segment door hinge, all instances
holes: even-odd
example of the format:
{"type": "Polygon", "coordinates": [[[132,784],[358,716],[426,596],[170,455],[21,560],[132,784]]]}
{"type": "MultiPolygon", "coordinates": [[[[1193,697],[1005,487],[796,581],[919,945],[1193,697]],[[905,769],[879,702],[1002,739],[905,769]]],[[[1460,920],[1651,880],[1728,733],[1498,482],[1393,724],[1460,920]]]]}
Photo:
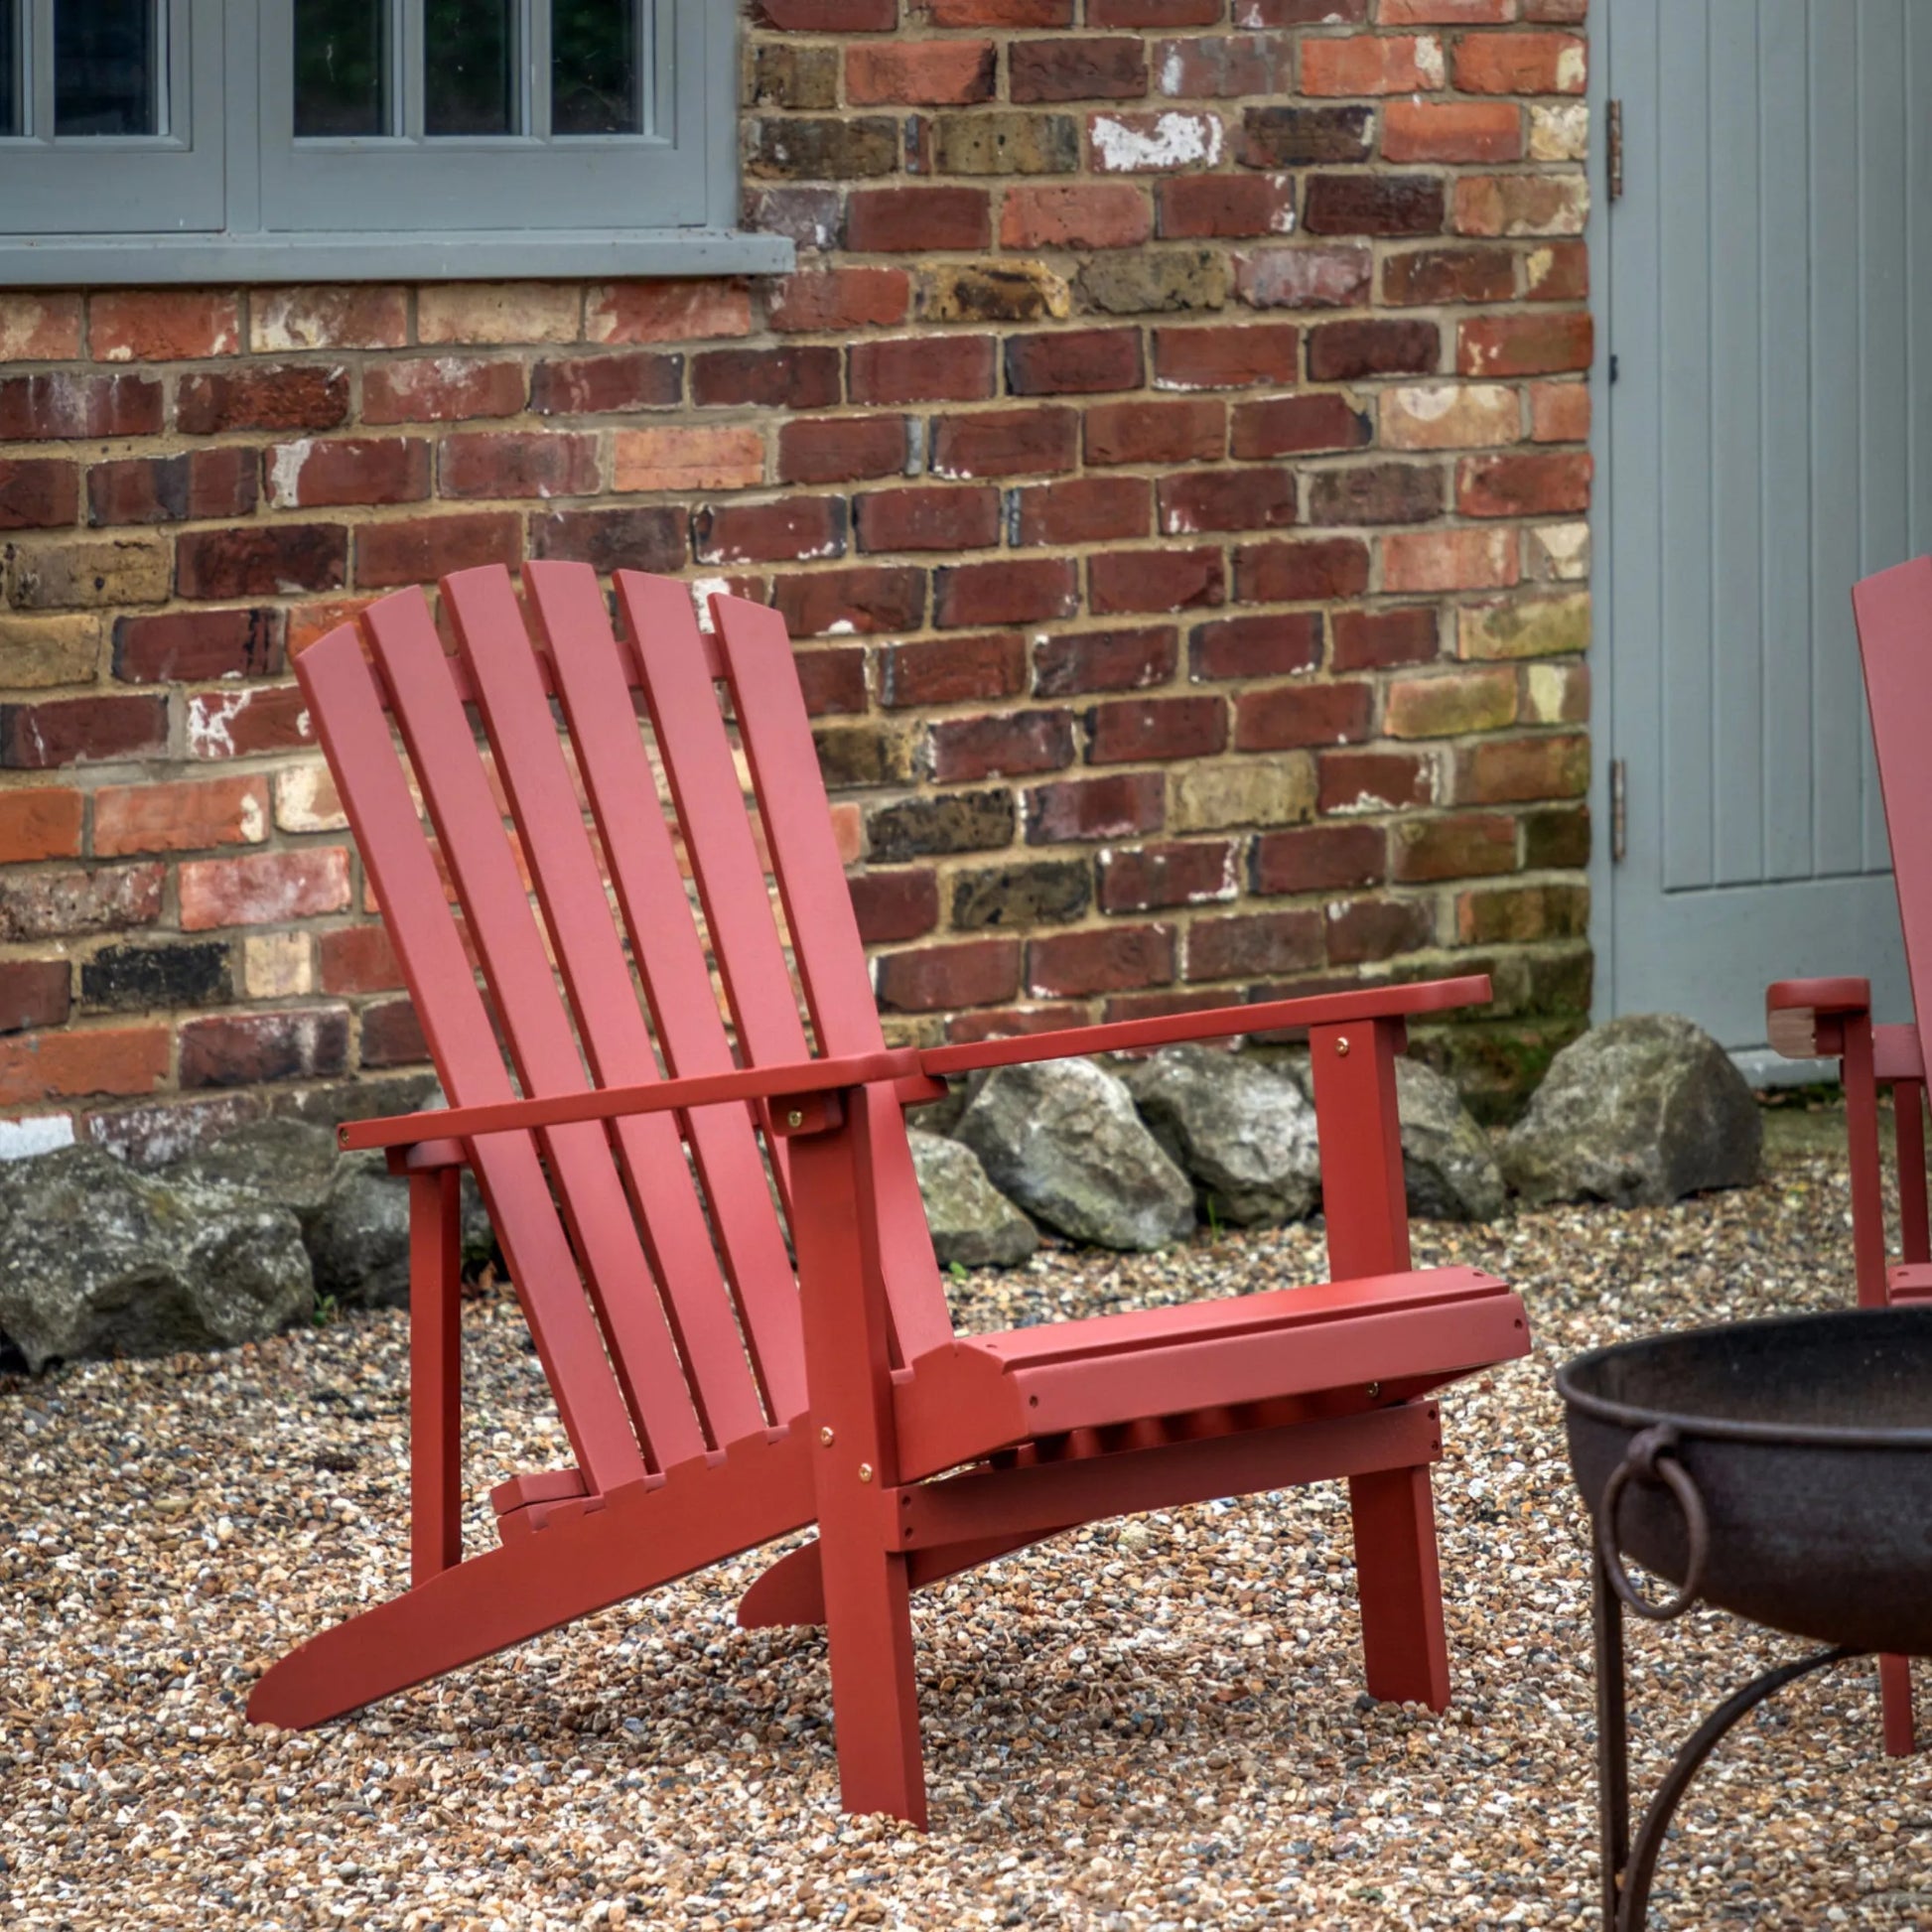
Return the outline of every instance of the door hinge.
{"type": "Polygon", "coordinates": [[[1623,193],[1624,177],[1623,105],[1620,99],[1610,99],[1606,105],[1606,151],[1608,200],[1613,203],[1621,199],[1623,193]]]}
{"type": "Polygon", "coordinates": [[[1625,859],[1627,844],[1626,771],[1625,759],[1616,759],[1611,760],[1609,769],[1611,858],[1613,863],[1620,863],[1625,859]]]}

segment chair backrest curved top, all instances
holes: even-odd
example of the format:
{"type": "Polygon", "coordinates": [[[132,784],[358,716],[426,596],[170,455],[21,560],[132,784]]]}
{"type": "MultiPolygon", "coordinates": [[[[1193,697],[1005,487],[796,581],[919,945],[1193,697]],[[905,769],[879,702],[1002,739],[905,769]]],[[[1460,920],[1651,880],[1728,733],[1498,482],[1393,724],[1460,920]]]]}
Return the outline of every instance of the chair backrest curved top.
{"type": "MultiPolygon", "coordinates": [[[[444,1088],[456,1106],[650,1081],[807,1057],[806,1018],[820,1053],[861,1053],[884,1043],[787,633],[777,614],[734,598],[713,599],[714,634],[700,631],[686,585],[625,571],[615,579],[627,633],[621,643],[593,569],[554,561],[525,567],[526,613],[506,568],[481,567],[442,580],[442,601],[458,649],[448,655],[422,590],[389,597],[304,651],[296,667],[444,1088]],[[724,682],[758,807],[752,812],[719,694],[724,682]],[[685,884],[680,837],[702,917],[685,884]]],[[[605,1490],[801,1415],[806,1399],[797,1292],[779,1211],[788,1184],[781,1144],[764,1140],[757,1110],[739,1103],[695,1110],[682,1122],[665,1113],[477,1141],[478,1175],[587,1485],[605,1490]]],[[[879,1237],[898,1350],[908,1360],[951,1334],[903,1133],[876,1146],[879,1237]]]]}

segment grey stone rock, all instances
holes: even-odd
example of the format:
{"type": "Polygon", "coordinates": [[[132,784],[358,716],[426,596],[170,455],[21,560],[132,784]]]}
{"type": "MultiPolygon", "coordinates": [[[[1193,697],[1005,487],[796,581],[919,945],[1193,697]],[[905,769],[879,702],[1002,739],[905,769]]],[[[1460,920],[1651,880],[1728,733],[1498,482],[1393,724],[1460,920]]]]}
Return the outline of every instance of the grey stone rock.
{"type": "Polygon", "coordinates": [[[155,1177],[165,1185],[224,1188],[255,1201],[289,1209],[308,1233],[330,1198],[340,1160],[333,1131],[322,1126],[284,1118],[249,1125],[156,1172],[155,1177]]]}
{"type": "Polygon", "coordinates": [[[1395,1064],[1407,1200],[1410,1213],[1420,1217],[1471,1222],[1494,1220],[1503,1211],[1507,1191],[1488,1138],[1468,1112],[1452,1082],[1423,1062],[1402,1055],[1395,1064]]]}
{"type": "Polygon", "coordinates": [[[1691,1021],[1675,1014],[1621,1018],[1589,1031],[1557,1054],[1524,1117],[1508,1135],[1501,1157],[1502,1173],[1515,1191],[1531,1204],[1593,1198],[1624,1206],[1664,1204],[1702,1190],[1753,1183],[1761,1173],[1762,1124],[1750,1089],[1716,1040],[1691,1021]]]}
{"type": "Polygon", "coordinates": [[[1037,1249],[1037,1235],[1031,1221],[991,1184],[977,1157],[961,1143],[913,1128],[908,1138],[937,1259],[942,1267],[1013,1267],[1027,1260],[1037,1249]]]}
{"type": "Polygon", "coordinates": [[[165,1181],[130,1170],[101,1149],[77,1147],[0,1167],[0,1329],[36,1371],[51,1359],[116,1353],[143,1355],[227,1346],[274,1332],[312,1311],[314,1281],[299,1222],[288,1208],[250,1200],[232,1187],[190,1180],[165,1181]]]}
{"type": "Polygon", "coordinates": [[[1172,1046],[1123,1070],[1123,1078],[1149,1128],[1174,1163],[1193,1178],[1203,1213],[1241,1225],[1272,1225],[1306,1218],[1319,1202],[1320,1175],[1314,1111],[1301,1086],[1283,1070],[1245,1055],[1194,1044],[1172,1046]]]}
{"type": "MultiPolygon", "coordinates": [[[[325,1204],[307,1232],[318,1294],[345,1306],[405,1307],[409,1299],[408,1234],[408,1180],[389,1173],[381,1154],[366,1153],[342,1157],[325,1204]]],[[[472,1267],[490,1256],[494,1239],[473,1175],[463,1175],[462,1245],[465,1264],[472,1267]]]]}
{"type": "Polygon", "coordinates": [[[1125,1083],[1092,1062],[1077,1059],[999,1068],[984,1082],[961,1117],[955,1136],[977,1156],[994,1185],[1037,1219],[1075,1239],[1119,1250],[1153,1250],[1185,1236],[1194,1226],[1193,1186],[1144,1126],[1125,1083]]]}

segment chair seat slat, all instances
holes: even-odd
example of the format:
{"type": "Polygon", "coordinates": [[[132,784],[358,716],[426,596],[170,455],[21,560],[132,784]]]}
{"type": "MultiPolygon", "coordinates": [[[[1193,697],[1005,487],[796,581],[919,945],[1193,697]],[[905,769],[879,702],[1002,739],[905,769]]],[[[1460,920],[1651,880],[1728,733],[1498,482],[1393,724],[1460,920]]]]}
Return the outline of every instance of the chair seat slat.
{"type": "MultiPolygon", "coordinates": [[[[595,573],[586,565],[553,562],[528,565],[524,579],[546,637],[553,680],[561,700],[666,1063],[675,1077],[728,1072],[735,1064],[668,828],[657,809],[657,785],[631,706],[628,676],[595,573]]],[[[778,1421],[805,1407],[802,1340],[795,1281],[780,1225],[769,1198],[752,1111],[736,1105],[695,1110],[689,1118],[693,1156],[714,1213],[715,1227],[770,1413],[778,1421]]]]}
{"type": "MultiPolygon", "coordinates": [[[[297,671],[367,870],[387,908],[384,916],[430,1047],[453,1105],[491,1104],[513,1095],[384,714],[383,700],[353,629],[345,626],[317,641],[298,661],[297,671]]],[[[641,1479],[645,1465],[539,1161],[532,1136],[495,1137],[474,1149],[478,1177],[577,1461],[595,1487],[606,1488],[641,1479]]]]}
{"type": "MultiPolygon", "coordinates": [[[[588,1084],[547,954],[425,600],[405,593],[372,607],[365,620],[393,697],[395,713],[459,893],[522,1088],[532,1096],[583,1091],[588,1084]]],[[[648,1288],[649,1272],[608,1139],[600,1125],[548,1130],[541,1142],[635,1423],[659,1467],[704,1452],[704,1439],[663,1308],[648,1288]]]]}
{"type": "MultiPolygon", "coordinates": [[[[648,1084],[659,1078],[656,1056],[545,692],[542,674],[506,568],[488,565],[445,580],[445,598],[555,945],[558,961],[595,1078],[603,1086],[648,1084]]],[[[648,1259],[660,1285],[706,1429],[715,1446],[760,1429],[765,1420],[674,1120],[659,1114],[613,1124],[648,1259]]]]}

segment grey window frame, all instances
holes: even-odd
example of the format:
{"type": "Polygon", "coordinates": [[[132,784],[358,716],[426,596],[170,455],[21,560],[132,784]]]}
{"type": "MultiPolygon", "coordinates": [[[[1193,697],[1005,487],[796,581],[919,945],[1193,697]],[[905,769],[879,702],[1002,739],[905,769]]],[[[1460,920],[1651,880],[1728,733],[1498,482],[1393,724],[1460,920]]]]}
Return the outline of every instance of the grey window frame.
{"type": "MultiPolygon", "coordinates": [[[[187,47],[170,61],[167,135],[137,141],[0,139],[0,287],[147,283],[753,274],[789,272],[796,252],[789,238],[738,231],[737,8],[726,0],[654,0],[668,74],[658,97],[655,131],[636,137],[574,137],[550,145],[511,138],[311,142],[293,150],[292,0],[174,0],[170,41],[187,47]]],[[[23,0],[49,23],[53,0],[23,0]]]]}

